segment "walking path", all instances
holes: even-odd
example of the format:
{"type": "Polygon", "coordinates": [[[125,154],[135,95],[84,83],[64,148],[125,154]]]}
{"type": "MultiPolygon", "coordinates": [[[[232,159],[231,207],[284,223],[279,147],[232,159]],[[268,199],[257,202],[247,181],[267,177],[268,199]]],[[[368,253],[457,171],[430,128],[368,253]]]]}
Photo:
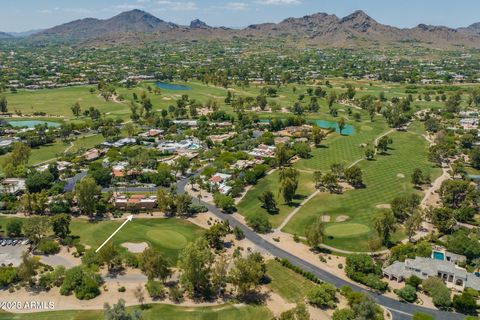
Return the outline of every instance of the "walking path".
{"type": "MultiPolygon", "coordinates": [[[[321,192],[318,189],[314,192],[307,198],[297,207],[291,212],[288,215],[279,226],[273,231],[276,232],[280,232],[296,214],[300,211],[302,207],[317,195],[321,192]]],[[[374,141],[374,145],[376,146],[377,145],[379,140],[385,136],[386,136],[394,131],[394,129],[391,129],[377,137],[374,141]]],[[[334,247],[325,246],[327,249],[339,252],[346,253],[353,253],[349,251],[345,251],[333,248],[334,247]]],[[[350,168],[354,166],[360,162],[364,160],[364,157],[353,162],[348,168],[350,168]]],[[[377,153],[377,149],[375,147],[375,154],[377,153]]]]}
{"type": "Polygon", "coordinates": [[[274,231],[275,232],[280,232],[288,223],[303,206],[309,201],[317,195],[319,194],[320,190],[316,190],[315,192],[310,195],[310,196],[300,203],[300,205],[293,210],[274,231]]]}

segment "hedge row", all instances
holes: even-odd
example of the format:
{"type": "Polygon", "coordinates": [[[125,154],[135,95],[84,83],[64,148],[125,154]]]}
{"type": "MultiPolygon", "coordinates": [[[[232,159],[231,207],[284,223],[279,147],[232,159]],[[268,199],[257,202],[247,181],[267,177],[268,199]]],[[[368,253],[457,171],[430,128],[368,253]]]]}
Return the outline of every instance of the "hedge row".
{"type": "Polygon", "coordinates": [[[304,270],[299,267],[294,265],[287,259],[280,259],[277,257],[274,259],[282,264],[281,265],[301,275],[305,278],[317,284],[320,284],[325,283],[317,277],[312,273],[304,270]]]}

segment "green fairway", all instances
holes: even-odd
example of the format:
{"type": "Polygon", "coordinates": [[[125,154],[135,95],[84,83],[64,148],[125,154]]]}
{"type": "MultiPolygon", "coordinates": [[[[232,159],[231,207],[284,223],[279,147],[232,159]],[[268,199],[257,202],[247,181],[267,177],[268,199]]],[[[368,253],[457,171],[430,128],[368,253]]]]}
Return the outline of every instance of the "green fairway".
{"type": "MultiPolygon", "coordinates": [[[[243,320],[251,319],[262,320],[267,320],[272,318],[270,311],[266,308],[262,306],[246,305],[224,305],[213,307],[183,307],[168,305],[155,304],[147,306],[149,307],[142,311],[142,320],[154,320],[158,319],[167,320],[218,320],[222,319],[243,320]]],[[[83,310],[79,311],[71,310],[66,311],[59,311],[23,314],[13,314],[1,311],[0,314],[0,320],[99,320],[104,319],[102,311],[92,310],[83,310]]],[[[139,307],[129,307],[129,311],[139,307]]]]}
{"type": "Polygon", "coordinates": [[[16,93],[7,93],[6,97],[9,103],[9,110],[14,111],[19,111],[25,114],[32,114],[35,112],[43,112],[49,115],[56,115],[69,118],[73,118],[71,107],[75,102],[79,102],[83,111],[92,106],[99,109],[102,112],[119,117],[126,118],[130,112],[130,110],[127,103],[123,104],[108,101],[98,96],[98,92],[92,94],[89,92],[90,86],[82,86],[80,87],[73,87],[53,89],[48,89],[31,91],[27,90],[20,90],[16,93]]]}
{"type": "MultiPolygon", "coordinates": [[[[135,243],[146,242],[151,246],[159,250],[169,258],[173,264],[176,262],[179,253],[189,242],[193,241],[203,234],[203,230],[195,225],[187,221],[173,218],[171,219],[134,219],[128,223],[111,239],[115,244],[119,245],[125,242],[131,242],[135,243]]],[[[95,248],[102,244],[121,224],[124,221],[113,221],[91,222],[81,219],[74,219],[71,224],[72,234],[80,237],[80,242],[95,248]]]]}
{"type": "MultiPolygon", "coordinates": [[[[56,140],[56,141],[50,144],[45,145],[31,149],[30,157],[28,163],[30,165],[35,165],[44,162],[52,160],[52,161],[63,154],[63,152],[71,145],[68,143],[66,143],[60,140],[56,140]]],[[[0,156],[0,163],[2,163],[5,158],[8,154],[0,156]]],[[[0,170],[1,172],[1,167],[0,170]]]]}
{"type": "Polygon", "coordinates": [[[296,163],[295,167],[299,169],[312,171],[319,170],[324,171],[329,170],[332,163],[342,163],[348,165],[363,157],[365,150],[361,145],[363,144],[372,146],[376,137],[389,130],[383,119],[378,118],[373,122],[352,123],[355,127],[355,134],[348,136],[341,136],[337,134],[330,135],[323,144],[323,147],[312,149],[312,157],[308,159],[303,159],[296,163]]]}
{"type": "Polygon", "coordinates": [[[384,121],[380,119],[372,123],[367,121],[365,125],[355,124],[355,133],[351,136],[342,136],[338,134],[331,134],[325,141],[322,147],[312,149],[312,158],[306,159],[302,159],[294,164],[294,167],[300,170],[300,177],[299,188],[297,192],[298,197],[293,206],[285,205],[283,199],[278,194],[278,171],[262,179],[253,187],[248,192],[239,204],[238,209],[239,213],[245,216],[257,214],[259,212],[268,212],[262,208],[258,198],[263,192],[269,190],[273,192],[276,198],[279,209],[278,213],[269,215],[270,221],[274,227],[279,226],[288,214],[306,198],[315,191],[313,180],[313,173],[316,169],[324,172],[330,168],[331,164],[336,163],[342,163],[348,165],[363,157],[364,151],[360,144],[368,144],[372,145],[375,138],[388,130],[384,121]]]}
{"type": "MultiPolygon", "coordinates": [[[[285,227],[284,231],[294,234],[304,235],[306,227],[312,223],[315,219],[323,215],[329,215],[331,219],[327,226],[327,238],[324,243],[340,249],[356,251],[368,251],[368,239],[375,234],[372,225],[372,216],[383,210],[381,205],[388,204],[397,196],[414,192],[419,192],[414,189],[410,181],[410,176],[415,168],[420,168],[431,175],[432,181],[440,175],[440,169],[434,167],[427,159],[428,143],[422,136],[423,131],[421,123],[414,122],[408,132],[395,132],[389,135],[393,140],[392,148],[387,155],[377,155],[373,161],[363,161],[359,163],[363,173],[363,178],[366,188],[355,190],[349,190],[340,195],[321,193],[306,204],[285,227]],[[339,217],[349,222],[335,222],[339,217]]],[[[394,235],[394,242],[403,236],[401,230],[394,235]]]]}
{"type": "Polygon", "coordinates": [[[69,150],[70,153],[74,153],[78,152],[82,150],[86,150],[100,144],[105,141],[105,138],[100,134],[95,134],[97,135],[84,136],[80,137],[72,143],[75,145],[70,149],[69,150]]]}
{"type": "Polygon", "coordinates": [[[299,274],[283,266],[278,261],[272,260],[267,263],[267,275],[271,281],[268,285],[272,290],[289,302],[294,302],[296,303],[303,302],[306,296],[316,285],[299,274]]]}
{"type": "Polygon", "coordinates": [[[239,204],[238,209],[239,213],[245,216],[257,214],[260,212],[264,212],[268,214],[265,209],[261,208],[261,204],[258,198],[264,191],[272,191],[276,199],[279,212],[275,214],[269,214],[270,220],[274,227],[278,226],[293,209],[309,195],[314,192],[314,185],[310,173],[301,172],[300,174],[299,187],[297,193],[297,198],[292,206],[285,204],[282,196],[278,194],[278,178],[279,172],[275,170],[275,172],[260,180],[257,185],[252,188],[245,196],[239,204]]]}
{"type": "Polygon", "coordinates": [[[344,238],[347,237],[353,237],[369,233],[370,229],[366,225],[354,223],[339,223],[328,226],[325,230],[325,233],[329,236],[344,238]]]}

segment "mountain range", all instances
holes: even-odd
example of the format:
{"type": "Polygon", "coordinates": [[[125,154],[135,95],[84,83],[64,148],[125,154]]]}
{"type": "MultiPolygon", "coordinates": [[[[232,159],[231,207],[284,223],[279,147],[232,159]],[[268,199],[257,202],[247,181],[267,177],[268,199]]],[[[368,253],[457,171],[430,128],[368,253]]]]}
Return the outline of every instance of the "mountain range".
{"type": "MultiPolygon", "coordinates": [[[[162,20],[142,10],[137,9],[121,13],[109,19],[103,19],[88,18],[77,20],[32,34],[27,38],[34,41],[41,41],[47,39],[61,39],[79,42],[85,45],[98,46],[113,45],[126,43],[137,44],[149,41],[182,40],[211,40],[215,39],[226,40],[236,37],[241,37],[257,39],[271,39],[280,38],[294,41],[300,45],[305,45],[323,47],[357,47],[413,45],[418,45],[439,48],[480,48],[480,23],[476,23],[464,28],[455,29],[443,26],[436,26],[421,24],[413,28],[399,28],[379,23],[362,11],[357,11],[343,18],[325,13],[317,13],[298,18],[288,18],[278,23],[266,23],[251,25],[242,29],[234,29],[223,27],[212,27],[197,19],[191,22],[189,26],[180,25],[162,20]]],[[[11,37],[11,35],[0,33],[0,37],[11,37]]]]}

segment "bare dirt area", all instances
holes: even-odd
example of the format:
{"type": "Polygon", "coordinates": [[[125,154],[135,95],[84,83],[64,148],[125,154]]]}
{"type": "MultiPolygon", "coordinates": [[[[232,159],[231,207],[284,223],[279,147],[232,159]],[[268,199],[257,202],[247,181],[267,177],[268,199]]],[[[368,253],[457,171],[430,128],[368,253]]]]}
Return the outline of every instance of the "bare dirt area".
{"type": "Polygon", "coordinates": [[[349,216],[345,215],[339,215],[341,216],[337,216],[335,220],[335,222],[343,222],[348,220],[349,218],[349,216]]]}
{"type": "Polygon", "coordinates": [[[41,263],[47,264],[53,267],[59,266],[63,266],[67,268],[71,268],[82,263],[80,258],[75,258],[72,254],[72,249],[62,246],[60,252],[54,255],[39,255],[41,263]]]}
{"type": "Polygon", "coordinates": [[[328,215],[324,215],[322,217],[321,216],[322,222],[329,222],[331,221],[331,217],[328,215]]]}
{"type": "Polygon", "coordinates": [[[379,204],[375,206],[377,207],[375,208],[382,209],[391,209],[391,205],[389,204],[379,204]]]}
{"type": "Polygon", "coordinates": [[[307,246],[300,242],[296,243],[293,239],[292,235],[286,233],[280,232],[275,233],[262,236],[266,240],[274,244],[283,250],[290,252],[295,252],[295,255],[304,260],[308,261],[308,262],[325,269],[339,277],[350,281],[343,270],[338,268],[338,265],[341,264],[345,267],[345,257],[338,256],[332,255],[321,254],[326,258],[326,262],[321,262],[319,258],[320,254],[313,251],[307,246]],[[273,238],[274,238],[280,241],[274,241],[273,238]]]}
{"type": "Polygon", "coordinates": [[[139,253],[143,252],[147,247],[148,249],[148,244],[144,242],[139,243],[135,243],[125,242],[127,243],[122,243],[121,246],[127,248],[128,250],[129,251],[133,253],[139,253]]]}
{"type": "Polygon", "coordinates": [[[281,296],[270,290],[264,292],[268,295],[268,297],[265,302],[266,305],[269,310],[273,313],[275,317],[279,317],[282,313],[291,309],[295,307],[296,305],[292,303],[290,303],[283,299],[281,296]]]}

